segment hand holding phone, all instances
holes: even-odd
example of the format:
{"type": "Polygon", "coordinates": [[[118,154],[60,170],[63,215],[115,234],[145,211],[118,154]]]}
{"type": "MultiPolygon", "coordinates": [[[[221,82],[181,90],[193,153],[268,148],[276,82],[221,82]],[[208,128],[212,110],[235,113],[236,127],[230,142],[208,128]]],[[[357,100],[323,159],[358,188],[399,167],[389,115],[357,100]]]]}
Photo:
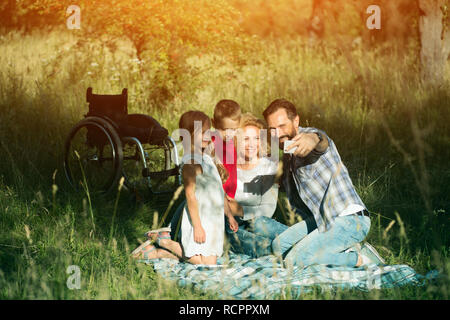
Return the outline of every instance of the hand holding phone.
{"type": "Polygon", "coordinates": [[[293,154],[297,148],[298,147],[294,147],[288,150],[287,149],[289,146],[295,142],[297,141],[291,140],[287,140],[284,142],[284,146],[283,150],[285,154],[286,153],[293,154]]]}

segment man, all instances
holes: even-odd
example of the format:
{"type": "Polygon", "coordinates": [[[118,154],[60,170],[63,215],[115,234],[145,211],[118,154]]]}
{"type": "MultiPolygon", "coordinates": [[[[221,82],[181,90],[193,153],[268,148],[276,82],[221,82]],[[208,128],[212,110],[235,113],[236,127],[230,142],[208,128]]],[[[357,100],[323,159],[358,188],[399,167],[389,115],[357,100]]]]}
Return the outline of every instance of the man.
{"type": "Polygon", "coordinates": [[[328,264],[359,267],[364,264],[375,263],[379,264],[384,262],[373,247],[366,243],[361,247],[358,243],[364,240],[370,228],[370,219],[368,211],[355,190],[347,170],[341,159],[334,143],[323,131],[313,128],[303,128],[298,125],[300,120],[295,107],[291,102],[283,99],[277,99],[270,104],[263,113],[265,119],[271,131],[279,139],[279,146],[282,151],[287,140],[293,141],[286,148],[283,158],[283,174],[281,184],[288,198],[290,206],[295,213],[301,217],[302,221],[292,226],[274,239],[272,246],[274,254],[283,256],[287,264],[303,266],[313,264],[328,264]]]}

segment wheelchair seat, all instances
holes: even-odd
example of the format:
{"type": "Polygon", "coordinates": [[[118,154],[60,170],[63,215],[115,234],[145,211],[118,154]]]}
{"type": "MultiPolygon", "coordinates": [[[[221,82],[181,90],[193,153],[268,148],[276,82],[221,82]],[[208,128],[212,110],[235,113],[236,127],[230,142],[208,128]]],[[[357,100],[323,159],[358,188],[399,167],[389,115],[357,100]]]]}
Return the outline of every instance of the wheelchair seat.
{"type": "Polygon", "coordinates": [[[160,125],[153,117],[147,115],[141,114],[129,114],[124,117],[119,124],[119,128],[118,130],[120,136],[128,136],[137,138],[141,143],[147,143],[155,145],[162,145],[164,141],[168,135],[168,130],[160,125]]]}
{"type": "Polygon", "coordinates": [[[168,130],[160,125],[159,122],[152,117],[144,114],[128,114],[127,97],[127,88],[122,89],[122,94],[116,95],[105,95],[93,94],[91,86],[87,90],[86,99],[89,104],[89,111],[84,117],[97,116],[102,118],[106,118],[117,131],[120,137],[135,137],[142,143],[147,143],[157,145],[162,145],[164,141],[168,136],[168,130]]]}

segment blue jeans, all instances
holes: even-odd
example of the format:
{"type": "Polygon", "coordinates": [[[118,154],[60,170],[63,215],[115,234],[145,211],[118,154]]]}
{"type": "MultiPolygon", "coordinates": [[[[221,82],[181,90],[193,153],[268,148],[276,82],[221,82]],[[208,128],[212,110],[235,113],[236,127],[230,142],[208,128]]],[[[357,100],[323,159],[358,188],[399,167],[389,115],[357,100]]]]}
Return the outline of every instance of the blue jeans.
{"type": "Polygon", "coordinates": [[[245,221],[237,217],[236,218],[239,225],[239,229],[236,233],[231,230],[228,223],[228,219],[225,220],[225,228],[228,240],[231,246],[231,250],[235,253],[245,254],[253,258],[255,258],[267,255],[272,255],[272,240],[289,228],[285,225],[273,219],[263,216],[249,220],[245,221]]]}
{"type": "Polygon", "coordinates": [[[178,206],[173,216],[169,225],[171,228],[171,239],[175,241],[181,241],[181,221],[183,210],[186,204],[186,200],[183,200],[178,206]]]}
{"type": "Polygon", "coordinates": [[[351,215],[346,216],[337,217],[334,224],[330,230],[320,233],[317,228],[309,232],[305,221],[302,221],[292,226],[274,239],[272,244],[272,248],[275,255],[282,256],[287,265],[303,266],[315,264],[324,264],[355,267],[359,256],[355,251],[343,252],[343,251],[364,240],[370,229],[370,218],[365,216],[351,215]]]}

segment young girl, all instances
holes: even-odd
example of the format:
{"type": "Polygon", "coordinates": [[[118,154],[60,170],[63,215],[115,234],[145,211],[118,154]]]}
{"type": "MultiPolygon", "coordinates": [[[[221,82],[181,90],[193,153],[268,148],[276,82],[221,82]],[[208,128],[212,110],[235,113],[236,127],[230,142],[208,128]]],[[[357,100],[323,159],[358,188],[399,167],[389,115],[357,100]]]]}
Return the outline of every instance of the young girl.
{"type": "Polygon", "coordinates": [[[214,265],[223,252],[224,234],[224,194],[221,174],[225,175],[226,171],[217,168],[212,157],[205,153],[204,150],[210,142],[210,137],[206,133],[211,127],[209,117],[200,111],[188,111],[181,116],[179,123],[183,140],[184,154],[181,167],[186,197],[186,204],[184,208],[181,227],[181,244],[170,239],[169,235],[162,233],[156,234],[156,243],[163,249],[159,249],[145,242],[132,253],[135,258],[151,259],[156,258],[185,258],[189,263],[214,265]]]}

